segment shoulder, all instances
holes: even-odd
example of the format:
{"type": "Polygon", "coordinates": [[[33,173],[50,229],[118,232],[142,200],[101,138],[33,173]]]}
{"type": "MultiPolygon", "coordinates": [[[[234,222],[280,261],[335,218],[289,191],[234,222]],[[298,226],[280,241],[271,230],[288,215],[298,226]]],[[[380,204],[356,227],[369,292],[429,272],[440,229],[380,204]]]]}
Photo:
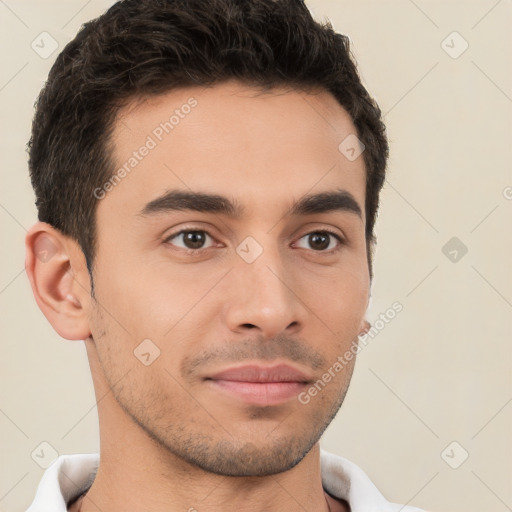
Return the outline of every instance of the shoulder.
{"type": "Polygon", "coordinates": [[[411,506],[401,505],[389,502],[377,488],[363,470],[358,466],[347,459],[322,450],[321,451],[321,461],[322,481],[324,489],[330,494],[338,499],[343,499],[347,501],[350,507],[351,512],[367,512],[371,511],[388,512],[426,512],[411,506]]]}

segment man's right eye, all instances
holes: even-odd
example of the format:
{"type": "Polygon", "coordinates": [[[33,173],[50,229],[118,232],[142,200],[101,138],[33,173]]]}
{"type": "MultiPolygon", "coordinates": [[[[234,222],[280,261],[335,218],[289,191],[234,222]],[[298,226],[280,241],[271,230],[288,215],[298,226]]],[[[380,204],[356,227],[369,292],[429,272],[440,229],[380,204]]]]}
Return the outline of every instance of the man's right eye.
{"type": "Polygon", "coordinates": [[[208,248],[214,246],[212,242],[210,246],[205,247],[205,245],[209,240],[213,242],[213,237],[203,230],[195,230],[185,229],[171,235],[164,240],[164,242],[181,248],[188,251],[194,251],[208,248]]]}

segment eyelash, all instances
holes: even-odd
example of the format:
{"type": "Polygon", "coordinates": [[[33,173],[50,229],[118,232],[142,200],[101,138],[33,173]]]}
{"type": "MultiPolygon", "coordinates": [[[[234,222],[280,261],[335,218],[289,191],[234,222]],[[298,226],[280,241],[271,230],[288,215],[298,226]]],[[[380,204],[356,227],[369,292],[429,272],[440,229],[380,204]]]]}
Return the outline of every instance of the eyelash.
{"type": "MultiPolygon", "coordinates": [[[[314,230],[301,236],[299,239],[300,240],[312,234],[326,234],[336,239],[339,243],[337,247],[328,251],[324,250],[316,251],[311,249],[312,252],[319,254],[332,254],[340,250],[345,243],[345,240],[337,233],[328,229],[323,229],[319,230],[314,230]]],[[[204,233],[213,240],[215,239],[208,231],[201,229],[185,228],[171,235],[164,239],[164,243],[170,243],[170,241],[185,233],[204,233]]],[[[186,254],[193,255],[212,249],[214,247],[207,247],[209,248],[191,249],[179,248],[179,250],[185,252],[186,254]]]]}

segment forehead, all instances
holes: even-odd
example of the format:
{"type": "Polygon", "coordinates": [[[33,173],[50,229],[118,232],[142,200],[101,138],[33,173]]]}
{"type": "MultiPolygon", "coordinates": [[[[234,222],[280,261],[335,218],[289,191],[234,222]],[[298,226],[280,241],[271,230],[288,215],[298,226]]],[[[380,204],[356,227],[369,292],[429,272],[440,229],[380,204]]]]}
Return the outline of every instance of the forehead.
{"type": "Polygon", "coordinates": [[[235,198],[249,213],[262,207],[265,199],[267,212],[283,202],[289,204],[303,195],[342,189],[349,190],[364,208],[365,174],[363,158],[348,159],[340,149],[340,144],[349,137],[355,137],[356,130],[349,115],[329,92],[319,90],[307,92],[286,88],[272,89],[266,93],[233,80],[213,87],[193,87],[174,90],[166,94],[131,102],[119,112],[115,124],[112,139],[114,149],[115,177],[104,200],[100,202],[98,210],[123,211],[125,215],[138,213],[150,201],[169,190],[191,190],[235,198]]]}

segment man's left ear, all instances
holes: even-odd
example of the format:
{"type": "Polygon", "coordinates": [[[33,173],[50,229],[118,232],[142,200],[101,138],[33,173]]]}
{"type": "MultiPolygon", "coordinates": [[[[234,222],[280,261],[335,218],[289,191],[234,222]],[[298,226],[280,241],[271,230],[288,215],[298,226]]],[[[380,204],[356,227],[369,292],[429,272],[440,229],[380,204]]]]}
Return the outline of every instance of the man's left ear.
{"type": "Polygon", "coordinates": [[[361,323],[359,329],[359,336],[361,336],[365,334],[370,330],[371,326],[371,325],[365,318],[361,323]]]}
{"type": "Polygon", "coordinates": [[[69,340],[84,340],[90,336],[90,332],[87,311],[90,301],[90,282],[84,256],[77,243],[57,230],[47,223],[38,222],[28,232],[25,239],[26,251],[25,267],[36,302],[43,313],[58,334],[62,337],[69,340]]]}

